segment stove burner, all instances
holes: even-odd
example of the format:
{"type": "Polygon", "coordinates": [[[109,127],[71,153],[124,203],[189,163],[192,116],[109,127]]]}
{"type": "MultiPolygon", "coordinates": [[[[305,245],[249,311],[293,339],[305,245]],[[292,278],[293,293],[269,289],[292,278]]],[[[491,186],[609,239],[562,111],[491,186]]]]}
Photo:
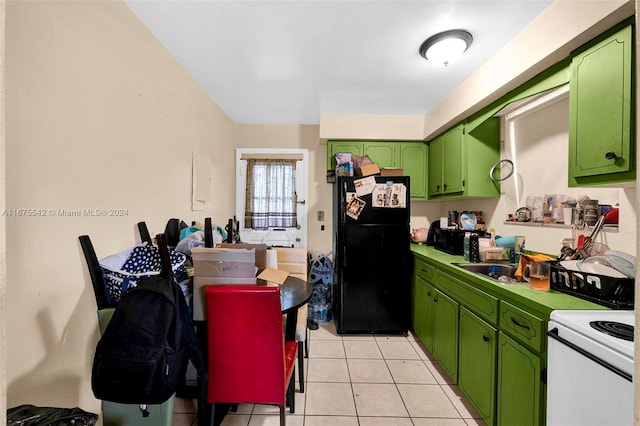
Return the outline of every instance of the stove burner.
{"type": "Polygon", "coordinates": [[[629,341],[634,341],[634,326],[618,322],[612,321],[591,321],[590,326],[596,330],[602,332],[611,336],[623,339],[629,341]]]}

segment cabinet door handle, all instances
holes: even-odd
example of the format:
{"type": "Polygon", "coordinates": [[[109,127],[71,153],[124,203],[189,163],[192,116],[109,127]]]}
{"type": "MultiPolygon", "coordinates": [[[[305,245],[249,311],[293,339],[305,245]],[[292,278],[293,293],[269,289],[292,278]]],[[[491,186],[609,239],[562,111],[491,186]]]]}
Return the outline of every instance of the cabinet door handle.
{"type": "Polygon", "coordinates": [[[489,342],[490,338],[488,336],[484,335],[483,334],[482,338],[484,342],[489,342]]]}
{"type": "Polygon", "coordinates": [[[431,296],[432,293],[429,291],[427,293],[428,296],[431,296]]]}
{"type": "Polygon", "coordinates": [[[613,151],[609,151],[605,153],[605,158],[608,160],[614,160],[616,163],[619,158],[613,151]]]}
{"type": "Polygon", "coordinates": [[[433,300],[435,302],[439,301],[438,300],[437,296],[435,296],[433,300]]]}
{"type": "Polygon", "coordinates": [[[530,327],[527,325],[521,323],[516,320],[515,318],[511,317],[511,320],[515,325],[525,329],[530,330],[530,327]]]}

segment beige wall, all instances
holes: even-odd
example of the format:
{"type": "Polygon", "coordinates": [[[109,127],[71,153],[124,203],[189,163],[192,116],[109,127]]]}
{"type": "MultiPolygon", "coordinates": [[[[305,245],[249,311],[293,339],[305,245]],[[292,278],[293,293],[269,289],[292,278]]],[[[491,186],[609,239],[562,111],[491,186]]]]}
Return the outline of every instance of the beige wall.
{"type": "Polygon", "coordinates": [[[318,126],[293,126],[235,125],[204,92],[122,2],[16,2],[7,4],[7,209],[43,209],[45,217],[7,217],[7,297],[11,302],[7,309],[7,407],[25,403],[40,405],[77,406],[99,413],[99,403],[92,396],[89,379],[93,350],[98,337],[95,302],[77,239],[78,235],[89,234],[99,257],[116,252],[136,242],[135,223],[146,220],[152,234],[162,232],[168,217],[200,220],[210,216],[216,224],[224,225],[235,209],[235,148],[260,147],[309,149],[309,251],[315,256],[331,249],[331,186],[326,183],[326,145],[319,145],[318,126]],[[193,151],[209,156],[212,160],[213,199],[206,211],[191,212],[191,164],[193,151]],[[127,209],[125,217],[62,217],[56,210],[104,209],[127,209]],[[321,231],[316,211],[325,210],[325,231],[321,231]]]}
{"type": "Polygon", "coordinates": [[[318,126],[312,125],[238,125],[235,129],[235,148],[303,148],[309,150],[308,165],[308,193],[306,204],[308,211],[308,240],[307,248],[314,257],[320,254],[324,254],[331,250],[332,238],[332,219],[331,214],[332,202],[331,195],[332,185],[326,182],[326,144],[319,144],[318,126]],[[324,211],[325,220],[321,222],[317,220],[317,211],[324,211]],[[324,223],[325,231],[320,229],[324,223]]]}
{"type": "Polygon", "coordinates": [[[6,312],[7,406],[29,403],[38,405],[77,406],[99,413],[99,402],[93,398],[89,381],[93,350],[98,336],[95,304],[77,239],[78,235],[89,234],[100,257],[132,245],[137,237],[134,224],[146,220],[152,233],[162,232],[168,217],[202,220],[206,215],[221,223],[234,214],[234,190],[227,185],[234,171],[233,123],[150,33],[124,3],[111,1],[9,1],[7,5],[6,40],[6,207],[44,209],[46,217],[7,217],[7,308],[6,312]],[[219,184],[208,212],[191,212],[191,163],[194,150],[212,158],[213,184],[219,184]],[[51,214],[52,209],[98,209],[127,209],[125,217],[63,217],[51,214]]]}

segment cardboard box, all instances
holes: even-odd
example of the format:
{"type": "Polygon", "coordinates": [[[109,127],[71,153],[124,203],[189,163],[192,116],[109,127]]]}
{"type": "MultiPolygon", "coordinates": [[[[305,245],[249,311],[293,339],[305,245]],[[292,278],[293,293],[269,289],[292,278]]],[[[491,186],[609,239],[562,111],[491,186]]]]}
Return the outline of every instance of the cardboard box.
{"type": "Polygon", "coordinates": [[[402,168],[382,168],[380,172],[381,176],[404,176],[404,172],[402,168]]]}
{"type": "Polygon", "coordinates": [[[266,251],[268,246],[265,244],[259,244],[237,243],[222,243],[215,246],[220,248],[235,249],[255,249],[255,266],[260,270],[261,270],[267,267],[266,255],[266,251]]]}
{"type": "Polygon", "coordinates": [[[235,278],[254,277],[257,271],[254,262],[242,262],[220,261],[194,261],[194,276],[201,277],[224,277],[235,278]]]}
{"type": "Polygon", "coordinates": [[[360,167],[356,169],[356,176],[361,176],[363,177],[371,175],[379,174],[380,170],[377,164],[373,164],[365,165],[360,167]]]}
{"type": "Polygon", "coordinates": [[[198,247],[192,249],[192,255],[195,277],[217,277],[240,278],[250,278],[255,277],[256,273],[255,258],[255,249],[237,249],[215,248],[204,248],[198,247]]]}
{"type": "Polygon", "coordinates": [[[212,285],[256,285],[257,281],[256,277],[251,278],[240,278],[218,277],[194,277],[193,282],[193,319],[196,321],[202,321],[206,320],[206,304],[205,287],[212,285]]]}
{"type": "Polygon", "coordinates": [[[481,262],[502,261],[506,261],[510,260],[510,250],[506,248],[496,247],[489,248],[480,248],[480,258],[481,262]]]}
{"type": "Polygon", "coordinates": [[[257,278],[262,280],[269,281],[279,284],[284,284],[284,283],[289,275],[288,271],[282,271],[277,269],[271,268],[266,268],[257,278]]]}
{"type": "Polygon", "coordinates": [[[192,255],[192,259],[195,261],[222,261],[245,262],[250,262],[255,263],[255,249],[232,249],[216,247],[212,248],[195,247],[191,249],[192,255]]]}
{"type": "Polygon", "coordinates": [[[287,248],[275,247],[271,249],[277,251],[277,266],[279,270],[286,271],[292,276],[305,280],[307,280],[307,271],[308,253],[306,249],[298,248],[287,248]]]}

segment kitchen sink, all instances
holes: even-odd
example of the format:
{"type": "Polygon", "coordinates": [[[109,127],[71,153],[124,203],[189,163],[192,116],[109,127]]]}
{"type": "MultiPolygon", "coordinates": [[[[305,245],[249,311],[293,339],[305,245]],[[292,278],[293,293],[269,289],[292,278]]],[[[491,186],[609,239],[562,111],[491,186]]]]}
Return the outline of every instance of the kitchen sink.
{"type": "Polygon", "coordinates": [[[521,278],[514,276],[518,265],[510,263],[453,263],[454,265],[466,270],[502,283],[516,283],[521,282],[521,278]]]}

